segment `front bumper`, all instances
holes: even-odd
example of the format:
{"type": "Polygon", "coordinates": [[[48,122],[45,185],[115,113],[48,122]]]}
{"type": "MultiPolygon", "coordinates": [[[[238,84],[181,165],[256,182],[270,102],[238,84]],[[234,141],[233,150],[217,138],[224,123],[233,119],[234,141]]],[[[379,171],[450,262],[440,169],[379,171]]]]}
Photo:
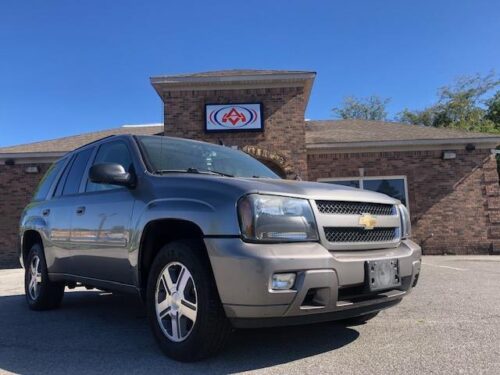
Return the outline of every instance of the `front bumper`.
{"type": "Polygon", "coordinates": [[[296,324],[319,321],[340,319],[375,312],[398,303],[409,292],[416,281],[420,270],[421,248],[412,241],[405,240],[396,248],[372,250],[338,251],[329,251],[318,243],[260,244],[246,243],[236,238],[206,238],[205,242],[213,270],[218,291],[227,316],[235,326],[242,327],[267,326],[285,324],[296,324]],[[375,293],[367,293],[365,286],[365,261],[388,258],[399,258],[399,267],[402,285],[396,289],[375,293]],[[271,290],[270,285],[272,275],[279,272],[296,272],[297,276],[293,289],[282,291],[271,290]]]}

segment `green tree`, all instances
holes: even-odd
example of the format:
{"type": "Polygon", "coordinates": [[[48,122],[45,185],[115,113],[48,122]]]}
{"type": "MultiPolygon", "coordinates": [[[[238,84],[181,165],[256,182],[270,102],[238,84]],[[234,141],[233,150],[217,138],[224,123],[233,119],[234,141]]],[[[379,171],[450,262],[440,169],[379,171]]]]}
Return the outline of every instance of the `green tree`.
{"type": "Polygon", "coordinates": [[[500,132],[500,123],[498,120],[498,111],[500,107],[500,99],[497,94],[489,100],[485,99],[491,91],[500,85],[500,82],[493,72],[484,76],[478,74],[471,76],[466,76],[459,78],[451,85],[442,87],[438,91],[438,99],[437,103],[429,107],[419,111],[412,111],[406,108],[398,114],[398,120],[405,123],[439,127],[456,128],[468,131],[487,132],[500,132]]]}
{"type": "Polygon", "coordinates": [[[390,100],[389,98],[382,98],[376,95],[374,95],[364,98],[359,98],[352,96],[344,97],[341,107],[336,107],[332,109],[335,117],[343,119],[351,119],[374,120],[382,121],[387,119],[386,107],[390,100]]]}
{"type": "Polygon", "coordinates": [[[498,126],[500,125],[500,91],[497,91],[494,96],[486,101],[487,108],[485,118],[493,122],[498,126]]]}

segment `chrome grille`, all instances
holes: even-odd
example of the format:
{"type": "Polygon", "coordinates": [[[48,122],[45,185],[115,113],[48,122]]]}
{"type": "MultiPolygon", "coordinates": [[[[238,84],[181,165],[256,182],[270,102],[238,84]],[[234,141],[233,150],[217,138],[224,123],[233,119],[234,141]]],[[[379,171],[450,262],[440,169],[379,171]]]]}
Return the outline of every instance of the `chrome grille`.
{"type": "Polygon", "coordinates": [[[338,201],[316,201],[317,206],[320,213],[327,214],[331,214],[360,215],[366,213],[374,215],[393,215],[396,213],[395,206],[390,204],[372,203],[360,202],[338,201]]]}
{"type": "Polygon", "coordinates": [[[325,227],[324,230],[326,238],[328,242],[343,243],[370,242],[385,242],[397,240],[397,228],[375,228],[371,230],[367,230],[362,228],[352,227],[325,227]]]}

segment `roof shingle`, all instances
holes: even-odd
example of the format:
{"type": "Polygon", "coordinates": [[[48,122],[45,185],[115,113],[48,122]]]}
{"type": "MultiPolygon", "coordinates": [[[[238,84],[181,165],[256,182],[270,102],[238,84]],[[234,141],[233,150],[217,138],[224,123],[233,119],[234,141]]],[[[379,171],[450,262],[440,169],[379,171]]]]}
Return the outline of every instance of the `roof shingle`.
{"type": "MultiPolygon", "coordinates": [[[[500,135],[494,134],[468,132],[452,129],[437,128],[379,121],[353,120],[326,120],[322,121],[306,121],[306,145],[329,144],[345,144],[363,142],[396,142],[437,141],[477,139],[491,140],[492,144],[500,140],[500,135]]],[[[73,150],[86,144],[111,135],[127,134],[140,135],[152,135],[163,134],[163,124],[153,124],[145,126],[128,126],[50,140],[0,148],[0,154],[14,153],[65,152],[73,150]]]]}
{"type": "Polygon", "coordinates": [[[500,134],[478,133],[462,131],[454,129],[438,128],[400,123],[381,121],[353,120],[326,120],[322,121],[306,121],[306,144],[348,143],[363,142],[392,141],[440,140],[483,138],[486,139],[500,138],[500,134]]]}
{"type": "Polygon", "coordinates": [[[0,148],[0,153],[24,153],[47,152],[67,152],[94,141],[113,135],[125,134],[142,135],[150,135],[163,134],[163,124],[152,124],[147,126],[127,126],[100,131],[71,136],[50,140],[0,148]]]}

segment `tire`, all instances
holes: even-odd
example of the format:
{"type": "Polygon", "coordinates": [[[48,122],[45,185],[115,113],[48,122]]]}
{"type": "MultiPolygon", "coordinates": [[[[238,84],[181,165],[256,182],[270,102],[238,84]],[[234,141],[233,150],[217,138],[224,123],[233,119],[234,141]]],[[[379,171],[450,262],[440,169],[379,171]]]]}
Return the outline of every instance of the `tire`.
{"type": "Polygon", "coordinates": [[[202,244],[196,241],[186,240],[178,240],[165,245],[159,252],[154,260],[148,278],[146,302],[149,322],[155,338],[163,352],[169,357],[182,362],[191,362],[200,360],[214,355],[220,351],[229,335],[231,329],[222,307],[217,291],[208,258],[202,244]]]}
{"type": "Polygon", "coordinates": [[[41,244],[34,244],[30,250],[25,268],[25,293],[27,302],[30,309],[35,310],[47,310],[57,308],[61,303],[64,293],[65,283],[56,283],[49,280],[47,268],[43,250],[41,244]]]}
{"type": "Polygon", "coordinates": [[[351,326],[361,325],[374,318],[380,313],[378,312],[373,312],[375,313],[371,313],[354,317],[341,320],[340,323],[351,326]]]}

